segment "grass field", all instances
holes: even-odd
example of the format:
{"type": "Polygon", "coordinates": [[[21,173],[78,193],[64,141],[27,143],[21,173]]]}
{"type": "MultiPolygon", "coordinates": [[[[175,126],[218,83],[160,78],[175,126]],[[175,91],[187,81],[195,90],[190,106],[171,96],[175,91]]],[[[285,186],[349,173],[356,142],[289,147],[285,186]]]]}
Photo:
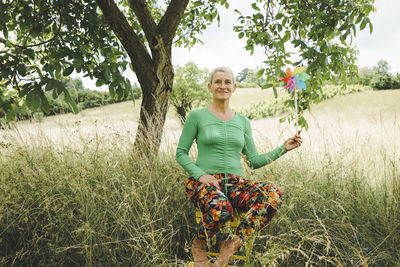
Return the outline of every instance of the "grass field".
{"type": "MultiPolygon", "coordinates": [[[[174,152],[181,129],[173,110],[169,111],[165,127],[162,152],[156,159],[140,158],[132,149],[140,104],[127,102],[84,111],[77,115],[69,114],[46,118],[40,123],[19,122],[10,129],[0,131],[0,266],[181,266],[190,259],[189,246],[195,229],[193,206],[184,196],[184,185],[187,175],[174,160],[174,152]]],[[[400,266],[400,141],[400,90],[370,91],[338,97],[313,106],[310,113],[305,114],[311,130],[302,132],[304,140],[303,146],[265,167],[255,170],[244,167],[245,176],[277,185],[285,194],[284,202],[277,215],[268,227],[257,235],[251,254],[252,266],[400,266]]],[[[259,152],[267,151],[280,144],[295,131],[293,126],[279,123],[279,116],[251,122],[259,152]]],[[[262,98],[273,97],[271,91],[258,91],[254,89],[238,89],[231,102],[234,109],[249,105],[262,98]]]]}

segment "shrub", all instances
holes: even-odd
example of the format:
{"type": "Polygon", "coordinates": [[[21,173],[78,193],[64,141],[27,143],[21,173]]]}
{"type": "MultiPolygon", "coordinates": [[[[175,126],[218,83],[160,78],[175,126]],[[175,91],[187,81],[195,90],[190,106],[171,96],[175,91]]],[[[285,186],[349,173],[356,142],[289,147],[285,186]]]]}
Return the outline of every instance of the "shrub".
{"type": "Polygon", "coordinates": [[[392,89],[400,89],[400,73],[397,73],[394,77],[393,75],[392,84],[392,89]]]}
{"type": "Polygon", "coordinates": [[[374,75],[374,73],[372,69],[367,67],[364,67],[359,70],[359,80],[360,84],[369,86],[374,75]]]}
{"type": "Polygon", "coordinates": [[[392,87],[392,78],[390,75],[384,74],[375,74],[372,79],[370,84],[372,88],[380,90],[385,89],[391,89],[392,87]]]}
{"type": "Polygon", "coordinates": [[[243,82],[238,82],[237,84],[237,88],[260,88],[260,86],[259,85],[255,83],[243,82]]]}
{"type": "MultiPolygon", "coordinates": [[[[142,96],[142,92],[141,88],[137,85],[135,84],[132,88],[132,95],[133,99],[140,99],[142,96]]],[[[132,98],[127,98],[130,99],[132,98]]]]}

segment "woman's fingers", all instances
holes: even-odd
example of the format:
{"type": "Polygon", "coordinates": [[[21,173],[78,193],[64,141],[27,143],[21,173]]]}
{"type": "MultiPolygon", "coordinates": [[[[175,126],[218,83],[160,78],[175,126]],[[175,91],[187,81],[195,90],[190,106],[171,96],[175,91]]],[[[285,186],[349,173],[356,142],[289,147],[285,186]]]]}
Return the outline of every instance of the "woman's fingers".
{"type": "Polygon", "coordinates": [[[285,140],[285,148],[289,150],[289,151],[298,147],[301,146],[302,142],[302,137],[300,136],[301,130],[299,130],[297,134],[296,134],[292,137],[288,138],[286,142],[285,140]]]}
{"type": "Polygon", "coordinates": [[[214,176],[210,175],[206,175],[208,174],[205,175],[201,177],[200,177],[199,181],[205,185],[206,186],[213,186],[219,189],[220,189],[220,187],[218,181],[214,176]]]}
{"type": "Polygon", "coordinates": [[[217,181],[214,181],[213,184],[216,188],[220,189],[220,187],[217,181]]]}

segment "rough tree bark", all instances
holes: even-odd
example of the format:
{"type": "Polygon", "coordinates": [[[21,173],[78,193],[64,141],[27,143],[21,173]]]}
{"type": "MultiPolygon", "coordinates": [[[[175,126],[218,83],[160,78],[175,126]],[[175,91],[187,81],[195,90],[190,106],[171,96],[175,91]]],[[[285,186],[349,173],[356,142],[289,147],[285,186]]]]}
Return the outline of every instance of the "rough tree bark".
{"type": "Polygon", "coordinates": [[[148,156],[156,155],[159,149],[160,144],[171,92],[173,84],[174,72],[171,58],[172,42],[189,0],[172,0],[162,18],[158,24],[156,24],[148,8],[145,0],[128,0],[129,4],[136,16],[142,28],[148,42],[151,51],[147,50],[145,45],[131,26],[122,12],[113,0],[96,0],[97,3],[104,15],[107,22],[125,49],[131,60],[132,65],[141,87],[143,94],[140,115],[140,119],[134,146],[136,150],[141,152],[148,156]]]}

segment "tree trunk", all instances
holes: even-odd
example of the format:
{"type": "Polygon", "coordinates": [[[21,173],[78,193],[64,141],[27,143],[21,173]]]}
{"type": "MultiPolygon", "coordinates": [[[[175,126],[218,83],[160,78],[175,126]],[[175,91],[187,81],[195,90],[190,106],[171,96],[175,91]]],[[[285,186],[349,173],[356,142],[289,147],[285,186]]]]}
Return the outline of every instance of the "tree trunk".
{"type": "Polygon", "coordinates": [[[181,123],[183,126],[186,119],[186,108],[182,106],[180,106],[176,108],[177,113],[179,117],[181,123]]]}
{"type": "Polygon", "coordinates": [[[153,88],[150,93],[143,94],[140,113],[140,119],[136,135],[134,146],[134,149],[145,155],[156,155],[160,146],[165,122],[169,104],[169,100],[174,76],[172,64],[168,63],[157,67],[164,70],[165,74],[164,79],[168,81],[167,83],[163,82],[158,79],[159,81],[153,88]]]}
{"type": "Polygon", "coordinates": [[[171,0],[167,8],[165,13],[158,24],[156,24],[148,8],[145,0],[128,0],[129,5],[135,14],[147,39],[151,54],[149,52],[145,44],[128,22],[122,11],[118,7],[114,0],[96,0],[105,17],[106,20],[122,44],[130,58],[134,70],[142,89],[143,95],[140,114],[140,119],[134,145],[135,149],[145,156],[153,156],[157,155],[160,145],[169,102],[170,94],[172,90],[174,74],[171,56],[172,41],[174,37],[179,24],[183,16],[189,0],[171,0]]]}

